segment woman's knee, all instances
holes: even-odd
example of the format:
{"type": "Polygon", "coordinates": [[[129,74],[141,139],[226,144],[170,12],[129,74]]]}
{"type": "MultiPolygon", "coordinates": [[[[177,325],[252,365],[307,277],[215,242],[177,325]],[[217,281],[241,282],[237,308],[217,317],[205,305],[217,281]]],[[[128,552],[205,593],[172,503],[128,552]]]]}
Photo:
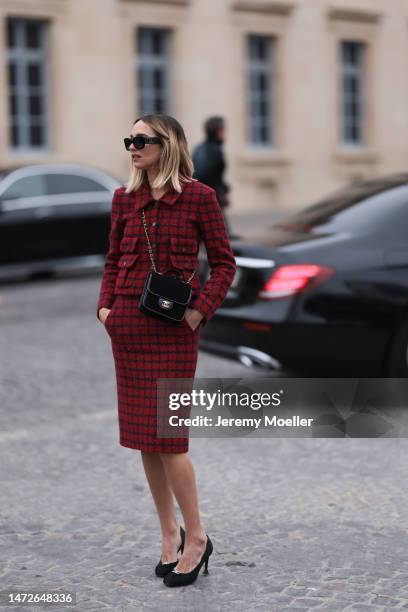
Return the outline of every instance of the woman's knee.
{"type": "Polygon", "coordinates": [[[160,452],[159,455],[162,459],[163,460],[169,462],[175,461],[180,459],[180,457],[184,457],[183,458],[188,456],[188,451],[181,453],[176,453],[160,452]]]}

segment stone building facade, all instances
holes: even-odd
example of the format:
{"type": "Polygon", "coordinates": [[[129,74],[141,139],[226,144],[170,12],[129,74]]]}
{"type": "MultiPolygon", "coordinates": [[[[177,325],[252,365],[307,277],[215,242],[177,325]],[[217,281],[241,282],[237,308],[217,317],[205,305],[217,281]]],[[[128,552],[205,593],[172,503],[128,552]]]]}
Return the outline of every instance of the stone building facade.
{"type": "Polygon", "coordinates": [[[232,186],[231,198],[234,212],[296,209],[358,178],[367,178],[405,170],[408,158],[408,0],[283,0],[278,2],[265,0],[0,0],[0,162],[2,168],[21,163],[56,161],[92,164],[126,181],[130,161],[122,143],[136,117],[144,111],[167,112],[177,117],[185,128],[191,149],[201,140],[203,119],[214,114],[226,116],[227,128],[228,181],[232,186]]]}

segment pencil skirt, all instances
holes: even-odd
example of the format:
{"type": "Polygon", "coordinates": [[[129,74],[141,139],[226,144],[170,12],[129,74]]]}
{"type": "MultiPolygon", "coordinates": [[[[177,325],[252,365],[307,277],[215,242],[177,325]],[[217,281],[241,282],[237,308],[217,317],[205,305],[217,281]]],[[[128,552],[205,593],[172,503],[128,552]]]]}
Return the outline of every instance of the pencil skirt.
{"type": "Polygon", "coordinates": [[[194,331],[186,321],[176,324],[150,316],[140,311],[138,307],[140,296],[126,295],[117,295],[105,323],[105,328],[111,340],[116,376],[119,435],[119,441],[122,446],[145,451],[169,453],[180,453],[187,452],[189,447],[188,427],[183,428],[183,437],[157,437],[157,378],[194,378],[197,364],[200,324],[194,331]]]}

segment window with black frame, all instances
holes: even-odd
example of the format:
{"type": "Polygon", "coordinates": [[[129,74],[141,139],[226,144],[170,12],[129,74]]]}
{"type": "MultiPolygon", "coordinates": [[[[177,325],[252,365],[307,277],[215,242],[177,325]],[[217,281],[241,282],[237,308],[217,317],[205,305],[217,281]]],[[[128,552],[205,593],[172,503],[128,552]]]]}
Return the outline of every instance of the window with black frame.
{"type": "Polygon", "coordinates": [[[248,141],[253,146],[270,147],[275,144],[274,115],[274,65],[275,45],[274,36],[251,34],[247,38],[247,111],[248,141]]]}
{"type": "Polygon", "coordinates": [[[46,148],[48,144],[47,79],[47,22],[43,20],[16,18],[7,18],[7,62],[9,105],[9,140],[12,148],[18,150],[36,150],[46,148]]]}
{"type": "Polygon", "coordinates": [[[364,99],[364,63],[365,47],[364,43],[352,41],[342,41],[340,46],[341,66],[341,109],[342,131],[342,141],[344,145],[360,146],[364,144],[364,120],[365,116],[364,99]]]}
{"type": "Polygon", "coordinates": [[[171,64],[170,51],[171,30],[165,28],[139,27],[137,31],[137,56],[138,90],[139,94],[138,101],[138,114],[153,113],[158,113],[171,114],[170,86],[170,68],[171,64]]]}

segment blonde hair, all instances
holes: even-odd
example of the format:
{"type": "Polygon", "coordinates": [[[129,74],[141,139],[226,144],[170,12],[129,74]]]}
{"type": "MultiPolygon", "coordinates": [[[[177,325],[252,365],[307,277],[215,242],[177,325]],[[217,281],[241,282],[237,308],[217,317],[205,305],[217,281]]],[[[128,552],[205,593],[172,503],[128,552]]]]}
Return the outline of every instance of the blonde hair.
{"type": "MultiPolygon", "coordinates": [[[[151,187],[154,189],[162,189],[171,185],[177,192],[181,193],[182,189],[181,184],[184,181],[191,182],[194,171],[194,166],[189,151],[186,137],[183,129],[180,123],[174,118],[168,115],[156,114],[147,114],[136,119],[133,125],[140,119],[150,126],[162,140],[162,150],[159,162],[159,171],[151,187]]],[[[137,190],[148,176],[145,170],[136,168],[130,158],[130,175],[126,187],[126,193],[137,190]]]]}

